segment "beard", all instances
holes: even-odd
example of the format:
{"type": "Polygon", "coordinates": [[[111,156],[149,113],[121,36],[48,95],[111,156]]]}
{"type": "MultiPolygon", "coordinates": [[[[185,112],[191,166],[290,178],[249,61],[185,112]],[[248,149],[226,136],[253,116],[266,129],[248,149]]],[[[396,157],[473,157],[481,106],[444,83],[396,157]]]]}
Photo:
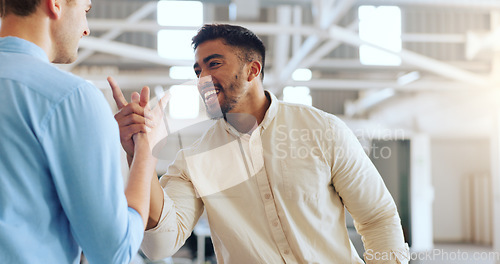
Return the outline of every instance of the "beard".
{"type": "Polygon", "coordinates": [[[217,105],[213,107],[210,107],[205,103],[206,112],[210,119],[217,120],[225,117],[227,113],[234,109],[238,103],[240,98],[239,96],[231,96],[226,93],[229,91],[234,91],[238,90],[238,84],[233,81],[227,89],[223,87],[219,84],[214,83],[214,87],[218,88],[222,97],[222,104],[217,97],[217,105]]]}

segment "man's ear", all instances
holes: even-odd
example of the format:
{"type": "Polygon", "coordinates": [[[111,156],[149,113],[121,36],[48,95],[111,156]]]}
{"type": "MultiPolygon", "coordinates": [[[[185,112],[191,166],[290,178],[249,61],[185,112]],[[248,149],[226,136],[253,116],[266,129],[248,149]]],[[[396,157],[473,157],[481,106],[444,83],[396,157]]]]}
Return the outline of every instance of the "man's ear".
{"type": "Polygon", "coordinates": [[[255,78],[260,76],[262,69],[262,65],[259,61],[255,61],[255,60],[248,64],[248,79],[249,83],[251,81],[255,78]]]}
{"type": "Polygon", "coordinates": [[[61,17],[62,7],[62,1],[66,1],[64,0],[45,0],[47,7],[47,11],[49,15],[52,19],[58,19],[61,17]]]}

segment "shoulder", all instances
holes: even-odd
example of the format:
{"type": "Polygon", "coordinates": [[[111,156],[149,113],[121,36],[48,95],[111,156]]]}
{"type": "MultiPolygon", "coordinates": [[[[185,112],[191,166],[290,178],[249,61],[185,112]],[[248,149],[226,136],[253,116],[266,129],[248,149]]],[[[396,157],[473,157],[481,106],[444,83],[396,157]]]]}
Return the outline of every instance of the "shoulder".
{"type": "Polygon", "coordinates": [[[0,67],[1,70],[0,75],[0,79],[8,80],[16,84],[30,90],[34,94],[41,96],[52,103],[56,103],[65,97],[79,89],[83,89],[85,93],[92,94],[99,90],[95,86],[82,78],[75,75],[69,72],[63,71],[52,64],[29,55],[23,54],[15,54],[15,55],[4,57],[7,61],[5,65],[0,67]]]}
{"type": "Polygon", "coordinates": [[[55,67],[51,67],[46,70],[44,76],[37,76],[41,79],[40,83],[48,85],[44,87],[36,86],[36,84],[31,84],[32,87],[37,87],[36,91],[42,94],[55,103],[66,98],[66,97],[71,98],[72,95],[78,95],[83,96],[94,97],[98,96],[102,98],[102,94],[97,87],[88,81],[71,73],[63,71],[55,67]]]}
{"type": "Polygon", "coordinates": [[[343,121],[339,118],[332,114],[311,106],[300,104],[291,103],[279,101],[278,110],[278,116],[281,118],[286,118],[288,122],[295,122],[308,124],[314,126],[320,126],[333,127],[341,126],[345,125],[343,121]]]}

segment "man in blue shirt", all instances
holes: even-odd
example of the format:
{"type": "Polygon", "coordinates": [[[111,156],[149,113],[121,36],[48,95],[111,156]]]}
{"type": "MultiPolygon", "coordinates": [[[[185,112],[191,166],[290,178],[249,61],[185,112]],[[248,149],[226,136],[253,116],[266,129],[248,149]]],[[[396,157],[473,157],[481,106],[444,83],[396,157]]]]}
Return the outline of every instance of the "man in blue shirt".
{"type": "MultiPolygon", "coordinates": [[[[108,105],[98,89],[83,79],[57,69],[49,63],[71,63],[76,59],[79,39],[89,34],[86,15],[91,7],[91,0],[1,0],[0,5],[1,26],[0,34],[0,263],[79,263],[82,249],[90,263],[129,263],[136,253],[141,243],[149,211],[150,186],[156,162],[151,153],[147,133],[140,133],[134,138],[135,146],[128,185],[124,188],[121,176],[119,130],[108,105]]],[[[141,95],[134,93],[132,101],[145,107],[149,94],[149,89],[143,89],[141,95]]],[[[142,125],[142,131],[151,130],[142,125]]]]}

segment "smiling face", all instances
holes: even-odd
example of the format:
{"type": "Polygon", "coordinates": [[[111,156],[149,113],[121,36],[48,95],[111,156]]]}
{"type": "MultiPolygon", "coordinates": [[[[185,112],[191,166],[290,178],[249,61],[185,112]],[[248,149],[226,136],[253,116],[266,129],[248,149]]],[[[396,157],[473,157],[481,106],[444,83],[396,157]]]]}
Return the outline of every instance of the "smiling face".
{"type": "Polygon", "coordinates": [[[237,48],[227,45],[220,39],[215,39],[204,42],[198,46],[195,52],[195,61],[194,70],[199,79],[198,89],[206,105],[208,115],[212,118],[219,118],[228,113],[242,113],[249,112],[250,105],[246,103],[250,93],[249,85],[247,81],[248,76],[247,72],[247,64],[242,61],[238,54],[240,52],[237,48]]]}
{"type": "Polygon", "coordinates": [[[91,0],[61,0],[61,18],[54,23],[51,29],[51,34],[53,42],[53,49],[52,53],[53,55],[52,62],[57,63],[71,63],[75,61],[77,57],[78,45],[81,38],[90,34],[90,30],[89,30],[86,16],[91,7],[91,0]]]}

